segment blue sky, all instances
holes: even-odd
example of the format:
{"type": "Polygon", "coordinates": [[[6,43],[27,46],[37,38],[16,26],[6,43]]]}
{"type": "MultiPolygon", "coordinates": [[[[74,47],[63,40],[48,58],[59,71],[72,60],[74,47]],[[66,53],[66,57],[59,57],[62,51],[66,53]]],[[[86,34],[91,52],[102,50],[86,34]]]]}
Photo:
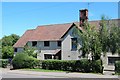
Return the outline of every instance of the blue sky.
{"type": "Polygon", "coordinates": [[[39,25],[47,25],[52,24],[67,23],[72,22],[79,21],[79,10],[82,9],[87,8],[89,11],[89,20],[100,20],[100,19],[103,14],[107,16],[111,19],[119,18],[118,17],[118,3],[116,2],[90,2],[89,8],[87,2],[3,2],[2,5],[2,33],[4,34],[0,35],[0,38],[4,36],[5,35],[16,34],[21,36],[27,29],[33,29],[37,27],[39,25]]]}

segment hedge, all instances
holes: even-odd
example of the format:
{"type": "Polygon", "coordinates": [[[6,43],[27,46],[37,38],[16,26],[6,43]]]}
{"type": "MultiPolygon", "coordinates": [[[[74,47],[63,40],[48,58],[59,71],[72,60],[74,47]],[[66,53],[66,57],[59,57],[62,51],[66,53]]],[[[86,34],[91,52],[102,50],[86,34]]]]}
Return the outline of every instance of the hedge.
{"type": "Polygon", "coordinates": [[[86,72],[84,73],[91,72],[98,73],[102,73],[103,71],[102,61],[100,60],[95,61],[91,61],[87,59],[75,60],[37,60],[37,59],[27,55],[28,54],[21,53],[17,53],[19,54],[15,54],[17,55],[13,58],[12,63],[14,69],[29,68],[39,68],[51,70],[59,70],[66,71],[81,72],[86,72]]]}
{"type": "Polygon", "coordinates": [[[28,68],[34,68],[38,66],[39,66],[40,61],[35,58],[31,57],[33,56],[28,56],[27,54],[21,53],[17,53],[19,54],[15,54],[17,55],[13,58],[12,63],[14,69],[28,68]]]}
{"type": "Polygon", "coordinates": [[[60,60],[43,60],[42,63],[42,67],[43,69],[56,70],[60,70],[67,71],[71,71],[74,65],[74,61],[70,61],[60,60]]]}
{"type": "Polygon", "coordinates": [[[8,59],[2,59],[0,60],[1,64],[0,62],[0,67],[5,68],[7,68],[8,63],[8,59]]]}
{"type": "Polygon", "coordinates": [[[102,60],[95,60],[97,61],[93,61],[91,65],[92,69],[93,72],[96,73],[103,73],[103,65],[102,60]]]}
{"type": "Polygon", "coordinates": [[[43,60],[42,63],[42,67],[43,69],[54,70],[60,70],[67,71],[82,72],[89,72],[102,73],[103,71],[102,61],[100,60],[95,61],[91,61],[87,59],[82,59],[80,60],[43,60]]]}
{"type": "Polygon", "coordinates": [[[120,61],[115,61],[115,73],[120,73],[120,61]]]}

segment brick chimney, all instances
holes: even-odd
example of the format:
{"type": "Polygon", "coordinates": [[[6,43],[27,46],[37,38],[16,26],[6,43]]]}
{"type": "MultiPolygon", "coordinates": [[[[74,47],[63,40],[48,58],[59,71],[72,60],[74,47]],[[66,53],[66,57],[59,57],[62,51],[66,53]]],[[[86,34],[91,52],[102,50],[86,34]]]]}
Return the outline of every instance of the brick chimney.
{"type": "Polygon", "coordinates": [[[80,19],[79,17],[80,21],[80,27],[84,26],[84,22],[87,21],[88,21],[88,10],[86,9],[82,9],[84,10],[79,10],[80,19]]]}

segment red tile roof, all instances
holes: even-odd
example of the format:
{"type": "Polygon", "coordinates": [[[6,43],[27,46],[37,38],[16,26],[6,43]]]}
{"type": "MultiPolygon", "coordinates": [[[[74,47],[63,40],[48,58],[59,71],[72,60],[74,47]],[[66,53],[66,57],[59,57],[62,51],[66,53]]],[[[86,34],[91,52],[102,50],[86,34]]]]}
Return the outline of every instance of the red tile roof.
{"type": "MultiPolygon", "coordinates": [[[[71,28],[73,23],[67,23],[65,24],[59,24],[49,25],[39,26],[35,29],[31,30],[27,30],[19,40],[15,43],[13,47],[24,47],[28,41],[47,41],[60,40],[63,35],[71,28]]],[[[89,21],[89,23],[95,26],[99,26],[99,24],[100,20],[96,20],[98,21],[89,21]]],[[[114,22],[118,24],[120,23],[120,19],[114,19],[110,21],[113,22],[114,22]]],[[[79,26],[79,22],[73,22],[78,26],[79,26]]],[[[81,26],[79,29],[83,30],[82,29],[81,26]]]]}
{"type": "Polygon", "coordinates": [[[72,23],[67,23],[69,24],[58,24],[52,25],[42,26],[38,26],[35,30],[32,37],[31,37],[29,41],[48,41],[51,40],[49,41],[56,40],[60,40],[61,37],[67,32],[70,27],[71,27],[72,23]]]}
{"type": "Polygon", "coordinates": [[[14,47],[24,47],[30,38],[32,34],[34,31],[34,29],[30,30],[27,30],[22,36],[13,46],[14,47]]]}
{"type": "Polygon", "coordinates": [[[50,25],[38,26],[36,29],[32,30],[27,30],[19,40],[15,43],[13,47],[24,47],[28,41],[47,41],[60,40],[60,39],[69,29],[70,28],[72,27],[72,23],[68,23],[66,24],[60,24],[50,25]]]}

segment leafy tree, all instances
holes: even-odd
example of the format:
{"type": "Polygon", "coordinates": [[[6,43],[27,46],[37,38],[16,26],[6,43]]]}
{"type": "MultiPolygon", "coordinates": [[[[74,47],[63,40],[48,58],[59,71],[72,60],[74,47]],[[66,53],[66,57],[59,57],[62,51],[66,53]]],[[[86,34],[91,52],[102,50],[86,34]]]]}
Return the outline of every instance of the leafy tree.
{"type": "Polygon", "coordinates": [[[120,27],[116,26],[112,26],[110,30],[110,32],[109,36],[110,34],[109,39],[109,50],[113,53],[111,54],[119,53],[120,55],[120,27]]]}
{"type": "Polygon", "coordinates": [[[109,50],[109,31],[110,27],[108,22],[110,21],[103,15],[101,18],[99,30],[99,37],[102,47],[102,51],[104,54],[105,56],[106,52],[110,51],[109,50]]]}
{"type": "Polygon", "coordinates": [[[82,53],[84,57],[89,57],[85,55],[88,55],[90,52],[92,56],[92,60],[96,60],[100,59],[101,53],[103,52],[105,54],[110,51],[111,52],[114,54],[115,53],[120,53],[120,33],[119,35],[120,31],[120,27],[117,26],[119,25],[116,25],[113,23],[110,24],[108,19],[104,16],[102,16],[102,21],[101,19],[99,29],[97,26],[93,26],[86,22],[84,24],[83,29],[82,31],[78,29],[76,29],[74,30],[74,34],[76,34],[76,32],[79,36],[79,40],[83,41],[82,42],[82,47],[78,50],[82,50],[82,53]]]}
{"type": "Polygon", "coordinates": [[[1,49],[2,53],[2,58],[6,59],[7,58],[13,58],[14,53],[13,46],[17,41],[20,37],[19,36],[15,34],[12,34],[8,36],[4,36],[1,40],[0,42],[3,42],[0,44],[2,44],[1,48],[2,46],[2,51],[1,49]]]}
{"type": "Polygon", "coordinates": [[[37,51],[35,51],[36,49],[37,48],[25,46],[24,49],[23,53],[27,54],[29,56],[33,56],[31,57],[37,58],[37,51]]]}
{"type": "Polygon", "coordinates": [[[98,32],[97,27],[93,26],[88,23],[86,23],[84,24],[84,28],[83,32],[80,37],[82,38],[82,48],[79,50],[82,50],[84,57],[87,53],[87,56],[90,52],[91,53],[92,59],[92,60],[96,60],[100,59],[101,54],[102,50],[102,48],[99,37],[99,30],[98,32]]]}
{"type": "Polygon", "coordinates": [[[78,39],[83,42],[82,43],[81,45],[83,46],[79,49],[79,51],[82,50],[82,56],[84,57],[88,57],[88,53],[89,55],[91,52],[92,58],[92,60],[96,60],[100,59],[101,54],[102,50],[102,46],[100,42],[99,36],[99,32],[97,28],[98,27],[93,26],[86,22],[85,23],[83,27],[83,30],[82,31],[76,28],[73,32],[73,34],[76,34],[77,33],[79,37],[78,39]]]}
{"type": "Polygon", "coordinates": [[[120,31],[120,27],[114,23],[110,22],[111,21],[104,16],[102,16],[102,19],[100,23],[100,28],[99,33],[100,31],[100,38],[99,36],[102,45],[102,49],[103,53],[110,52],[113,54],[118,53],[120,53],[120,33],[119,35],[120,31]]]}
{"type": "Polygon", "coordinates": [[[4,46],[2,49],[2,58],[5,59],[9,58],[13,58],[14,52],[14,50],[12,46],[4,46]]]}
{"type": "Polygon", "coordinates": [[[20,37],[19,36],[15,34],[12,34],[8,36],[4,36],[2,39],[2,44],[3,48],[5,46],[13,46],[17,41],[20,37]]]}

